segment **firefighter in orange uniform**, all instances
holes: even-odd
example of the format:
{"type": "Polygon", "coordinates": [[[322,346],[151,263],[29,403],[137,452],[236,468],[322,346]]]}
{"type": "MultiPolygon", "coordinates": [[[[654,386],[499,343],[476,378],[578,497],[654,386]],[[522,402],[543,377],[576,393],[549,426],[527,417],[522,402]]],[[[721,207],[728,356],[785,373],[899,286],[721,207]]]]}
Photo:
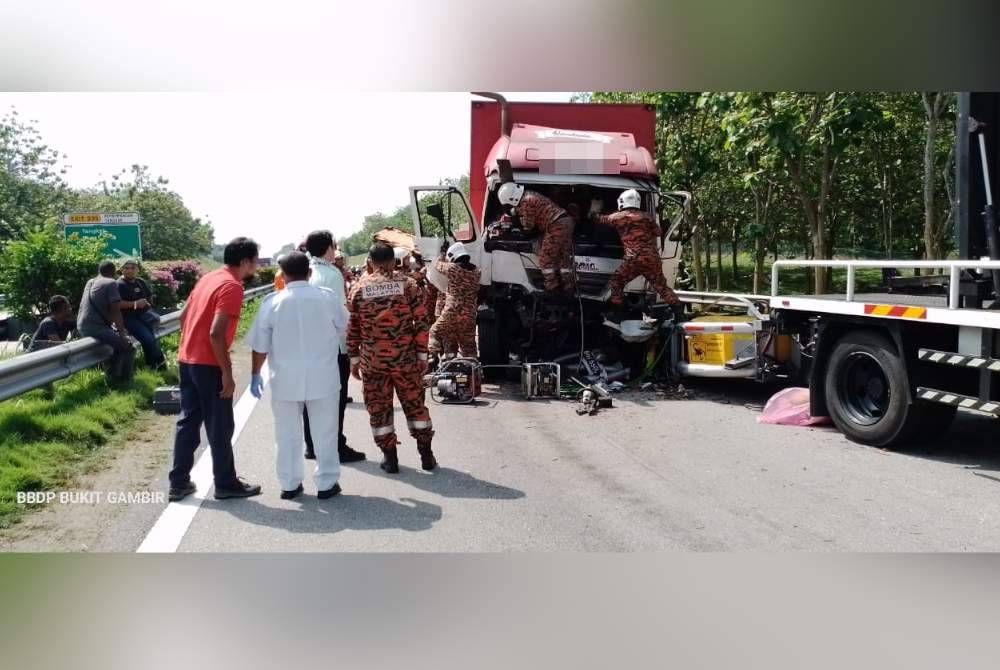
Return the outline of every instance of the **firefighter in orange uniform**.
{"type": "Polygon", "coordinates": [[[680,304],[678,297],[668,285],[664,276],[657,244],[661,234],[660,227],[652,216],[641,210],[641,196],[635,189],[628,189],[619,196],[618,203],[619,211],[609,215],[600,215],[592,210],[594,219],[598,224],[612,227],[619,233],[624,249],[624,260],[610,280],[610,304],[617,308],[624,304],[624,286],[637,277],[642,276],[651,284],[661,302],[676,306],[680,304]]]}
{"type": "Polygon", "coordinates": [[[371,272],[358,279],[348,299],[350,318],[347,343],[352,375],[363,382],[364,398],[375,442],[383,453],[382,469],[388,473],[399,473],[396,436],[393,417],[393,392],[399,397],[411,434],[417,442],[422,468],[429,471],[438,466],[431,448],[433,427],[425,401],[425,391],[422,378],[427,368],[428,326],[422,296],[414,281],[395,269],[395,258],[392,246],[378,242],[371,247],[369,257],[371,272]]]}
{"type": "Polygon", "coordinates": [[[543,277],[544,289],[549,292],[555,292],[561,287],[566,293],[574,293],[576,286],[573,243],[574,220],[564,209],[548,198],[534,191],[525,191],[524,185],[508,182],[501,185],[498,191],[498,198],[501,204],[513,208],[521,221],[522,228],[526,231],[537,230],[543,235],[538,261],[543,277]]]}
{"type": "Polygon", "coordinates": [[[476,338],[476,315],[481,272],[471,261],[471,257],[465,245],[459,241],[450,246],[446,254],[448,285],[444,309],[430,331],[429,349],[431,356],[438,358],[441,354],[456,351],[463,357],[478,358],[476,338]]]}

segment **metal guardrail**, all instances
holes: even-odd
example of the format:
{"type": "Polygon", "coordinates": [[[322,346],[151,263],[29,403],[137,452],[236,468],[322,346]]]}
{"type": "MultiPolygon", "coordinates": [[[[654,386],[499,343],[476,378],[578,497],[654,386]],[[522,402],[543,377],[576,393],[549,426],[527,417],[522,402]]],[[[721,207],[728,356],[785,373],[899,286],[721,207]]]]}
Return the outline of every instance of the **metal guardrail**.
{"type": "MultiPolygon", "coordinates": [[[[0,402],[31,390],[36,389],[94,366],[110,358],[112,349],[88,337],[39,351],[20,355],[0,363],[0,402]]],[[[157,339],[180,331],[179,310],[162,316],[161,321],[156,330],[157,339]]],[[[245,291],[244,303],[273,292],[273,286],[267,285],[245,291]]]]}
{"type": "Polygon", "coordinates": [[[1000,261],[986,260],[921,260],[917,261],[885,260],[777,260],[772,267],[772,297],[779,296],[779,272],[782,267],[819,267],[831,269],[847,269],[847,284],[845,294],[846,301],[853,301],[856,287],[856,269],[863,268],[942,269],[947,270],[949,277],[948,309],[954,310],[959,308],[959,290],[962,270],[991,271],[1000,271],[1000,261]]]}

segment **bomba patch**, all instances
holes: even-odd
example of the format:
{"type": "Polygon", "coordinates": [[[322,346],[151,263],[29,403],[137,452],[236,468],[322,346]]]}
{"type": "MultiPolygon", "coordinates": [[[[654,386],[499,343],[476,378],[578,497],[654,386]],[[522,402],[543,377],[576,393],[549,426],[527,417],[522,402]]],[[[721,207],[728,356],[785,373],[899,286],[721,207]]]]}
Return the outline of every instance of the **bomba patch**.
{"type": "Polygon", "coordinates": [[[363,285],[361,288],[362,292],[362,299],[366,300],[382,298],[394,296],[400,296],[404,295],[404,283],[397,281],[391,281],[389,282],[382,282],[363,285]]]}

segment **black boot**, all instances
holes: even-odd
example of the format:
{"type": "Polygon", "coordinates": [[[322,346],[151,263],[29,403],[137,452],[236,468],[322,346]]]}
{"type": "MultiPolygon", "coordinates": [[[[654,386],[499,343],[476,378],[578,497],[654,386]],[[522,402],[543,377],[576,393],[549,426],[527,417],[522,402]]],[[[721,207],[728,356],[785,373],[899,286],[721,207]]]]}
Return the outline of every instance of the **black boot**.
{"type": "Polygon", "coordinates": [[[380,466],[383,471],[390,474],[395,474],[399,473],[398,456],[397,448],[391,448],[389,449],[383,449],[383,459],[380,466]]]}
{"type": "Polygon", "coordinates": [[[427,442],[426,444],[418,444],[418,449],[421,459],[421,467],[426,471],[433,471],[438,465],[431,448],[431,443],[427,442]]]}

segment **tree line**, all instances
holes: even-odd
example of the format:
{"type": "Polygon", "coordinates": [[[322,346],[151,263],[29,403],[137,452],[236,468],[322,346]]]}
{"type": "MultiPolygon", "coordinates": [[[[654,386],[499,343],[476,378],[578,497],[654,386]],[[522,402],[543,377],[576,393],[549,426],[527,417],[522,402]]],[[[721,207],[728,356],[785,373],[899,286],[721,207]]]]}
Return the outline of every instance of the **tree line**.
{"type": "Polygon", "coordinates": [[[145,260],[176,260],[197,258],[211,254],[214,235],[212,224],[192,215],[179,194],[171,190],[167,179],[154,176],[147,166],[136,164],[89,188],[71,188],[65,180],[67,156],[46,144],[34,122],[25,120],[13,109],[0,119],[0,243],[5,247],[11,241],[24,240],[32,232],[46,229],[57,235],[62,214],[72,211],[134,211],[140,214],[143,255],[145,260]]]}

